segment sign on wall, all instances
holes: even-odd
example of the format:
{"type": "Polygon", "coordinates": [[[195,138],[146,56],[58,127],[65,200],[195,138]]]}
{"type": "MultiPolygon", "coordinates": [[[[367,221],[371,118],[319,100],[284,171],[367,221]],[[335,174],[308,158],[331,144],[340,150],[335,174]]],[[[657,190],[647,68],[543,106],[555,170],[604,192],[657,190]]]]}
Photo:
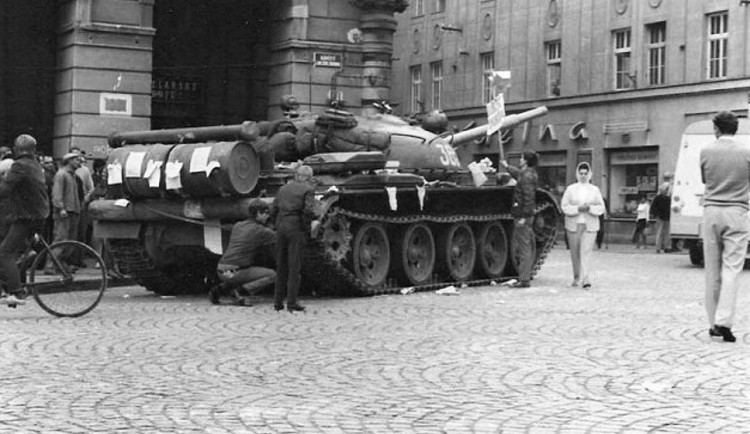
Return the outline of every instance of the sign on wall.
{"type": "Polygon", "coordinates": [[[342,64],[342,58],[341,54],[331,53],[324,53],[314,52],[314,66],[319,67],[324,67],[341,68],[342,64]]]}
{"type": "Polygon", "coordinates": [[[103,116],[132,116],[132,95],[128,94],[102,93],[100,95],[99,113],[103,116]]]}

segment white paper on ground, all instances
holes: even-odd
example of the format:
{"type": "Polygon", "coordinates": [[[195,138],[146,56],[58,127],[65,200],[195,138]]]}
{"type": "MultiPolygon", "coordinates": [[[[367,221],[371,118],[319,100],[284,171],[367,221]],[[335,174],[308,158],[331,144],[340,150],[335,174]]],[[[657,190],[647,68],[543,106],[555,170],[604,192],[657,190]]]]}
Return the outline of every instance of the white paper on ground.
{"type": "Polygon", "coordinates": [[[143,160],[145,156],[146,152],[131,152],[128,156],[126,161],[125,172],[125,176],[129,178],[132,177],[141,177],[141,171],[143,160]]]}
{"type": "Polygon", "coordinates": [[[122,167],[120,163],[116,162],[117,163],[108,164],[107,168],[108,172],[108,185],[122,184],[122,167]]]}
{"type": "Polygon", "coordinates": [[[208,158],[212,147],[201,147],[197,148],[193,151],[190,163],[190,173],[203,172],[207,173],[208,162],[208,158]]]}
{"type": "Polygon", "coordinates": [[[451,285],[449,286],[444,288],[437,291],[436,290],[436,294],[441,295],[459,295],[460,293],[456,288],[455,286],[451,285]]]}
{"type": "Polygon", "coordinates": [[[396,211],[398,207],[397,198],[396,193],[397,195],[397,188],[395,187],[385,187],[386,190],[388,195],[390,208],[392,211],[396,211]]]}

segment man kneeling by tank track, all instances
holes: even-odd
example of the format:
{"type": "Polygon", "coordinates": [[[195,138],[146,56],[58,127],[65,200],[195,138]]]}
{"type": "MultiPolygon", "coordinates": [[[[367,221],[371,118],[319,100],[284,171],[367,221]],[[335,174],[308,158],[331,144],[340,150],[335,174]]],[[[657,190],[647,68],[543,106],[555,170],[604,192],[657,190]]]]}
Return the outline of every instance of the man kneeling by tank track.
{"type": "Polygon", "coordinates": [[[217,273],[221,282],[209,290],[209,301],[213,304],[219,304],[222,296],[230,295],[239,306],[251,306],[247,299],[239,293],[242,291],[251,296],[273,285],[276,279],[276,273],[273,269],[265,267],[271,259],[275,250],[276,233],[265,225],[269,218],[269,205],[259,199],[253,199],[248,206],[249,219],[238,222],[233,226],[227,248],[220,260],[217,267],[217,273]]]}

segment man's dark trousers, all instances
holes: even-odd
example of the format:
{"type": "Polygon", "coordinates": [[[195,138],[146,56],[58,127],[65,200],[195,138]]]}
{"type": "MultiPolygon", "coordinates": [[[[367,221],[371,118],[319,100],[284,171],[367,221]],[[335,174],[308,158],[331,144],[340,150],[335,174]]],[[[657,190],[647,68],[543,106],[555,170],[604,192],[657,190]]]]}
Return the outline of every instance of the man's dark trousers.
{"type": "Polygon", "coordinates": [[[286,295],[288,306],[293,306],[297,304],[297,299],[301,277],[301,263],[306,242],[306,233],[299,228],[299,223],[294,227],[284,227],[287,225],[281,224],[277,232],[277,277],[275,285],[275,305],[279,306],[283,304],[284,298],[286,295]]]}
{"type": "Polygon", "coordinates": [[[45,221],[25,220],[17,220],[11,224],[5,237],[0,244],[0,272],[6,281],[8,292],[12,294],[20,291],[21,287],[20,275],[16,263],[20,256],[26,248],[30,240],[32,234],[37,230],[43,227],[45,221]]]}
{"type": "Polygon", "coordinates": [[[518,268],[519,281],[524,282],[529,282],[531,278],[534,258],[533,257],[534,250],[533,249],[534,237],[532,225],[532,218],[524,218],[522,224],[520,219],[516,219],[514,223],[514,237],[516,253],[516,257],[518,260],[518,268]]]}

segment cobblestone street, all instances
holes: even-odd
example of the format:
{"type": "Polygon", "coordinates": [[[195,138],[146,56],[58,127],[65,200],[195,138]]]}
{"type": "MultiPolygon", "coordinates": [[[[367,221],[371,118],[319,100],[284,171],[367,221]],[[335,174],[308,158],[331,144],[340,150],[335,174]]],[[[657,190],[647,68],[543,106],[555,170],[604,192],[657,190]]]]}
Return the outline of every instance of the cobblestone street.
{"type": "Polygon", "coordinates": [[[689,265],[687,255],[659,255],[618,245],[596,252],[592,291],[569,287],[571,273],[567,250],[557,245],[530,289],[488,287],[463,289],[458,297],[423,293],[356,299],[306,299],[306,314],[274,313],[270,298],[263,298],[253,307],[215,306],[200,298],[158,298],[137,287],[113,288],[95,311],[80,319],[58,319],[48,316],[31,301],[26,307],[0,312],[0,433],[172,432],[253,433],[321,432],[332,433],[574,433],[661,432],[684,433],[750,433],[750,309],[750,275],[746,270],[738,303],[737,343],[729,344],[709,339],[703,306],[703,272],[689,265]]]}

